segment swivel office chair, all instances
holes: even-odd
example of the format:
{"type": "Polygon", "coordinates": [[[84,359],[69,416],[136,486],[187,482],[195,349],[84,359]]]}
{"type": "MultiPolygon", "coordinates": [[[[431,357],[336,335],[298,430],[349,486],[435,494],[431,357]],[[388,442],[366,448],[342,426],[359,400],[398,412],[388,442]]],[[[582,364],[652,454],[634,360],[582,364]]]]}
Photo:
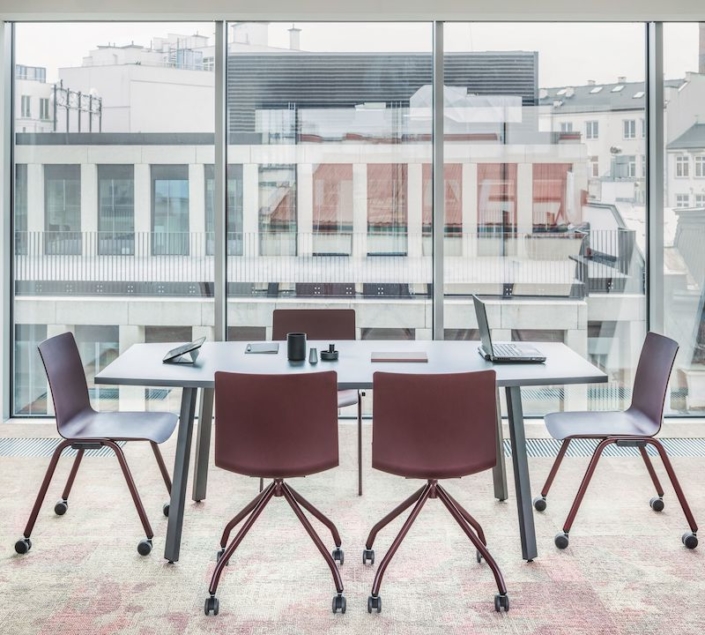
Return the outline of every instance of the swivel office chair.
{"type": "Polygon", "coordinates": [[[337,375],[333,370],[313,373],[285,375],[257,375],[215,372],[216,425],[215,430],[215,465],[223,469],[248,476],[272,479],[271,483],[227,524],[221,538],[217,564],[212,577],[204,609],[206,615],[219,613],[219,602],[215,595],[224,568],[245,536],[273,497],[284,497],[324,558],[332,573],[336,589],[332,605],[333,613],[346,611],[342,580],[335,562],[344,563],[344,555],[338,530],[330,520],[285,482],[286,478],[311,475],[338,466],[337,375]],[[309,512],[330,530],[336,547],[330,554],[300,508],[309,512]],[[229,545],[230,533],[245,518],[245,522],[229,545]]]}
{"type": "Polygon", "coordinates": [[[631,406],[624,412],[560,412],[547,415],[545,421],[548,430],[552,437],[563,441],[558,454],[539,497],[534,498],[533,504],[537,511],[545,511],[547,504],[546,498],[571,441],[575,439],[594,439],[599,440],[563,528],[554,538],[555,545],[561,550],[569,546],[569,533],[598,462],[605,448],[612,444],[623,447],[634,447],[638,448],[657,493],[650,501],[651,508],[658,513],[664,509],[664,492],[645,447],[650,446],[655,448],[660,456],[691,530],[683,534],[682,541],[687,548],[693,549],[698,546],[697,525],[663,445],[655,436],[660,431],[668,383],[679,345],[673,340],[650,331],[647,335],[641,352],[635,376],[631,406]]]}
{"type": "MultiPolygon", "coordinates": [[[[272,340],[286,340],[288,332],[304,332],[309,340],[324,340],[332,342],[339,340],[356,340],[356,325],[354,309],[274,309],[273,317],[272,340]]],[[[365,391],[353,390],[339,390],[338,395],[338,409],[357,404],[358,482],[358,495],[362,495],[362,397],[365,391]]]]}
{"type": "MultiPolygon", "coordinates": [[[[57,515],[64,515],[68,509],[68,499],[85,451],[105,447],[112,449],[118,460],[146,535],[138,546],[138,551],[142,556],[151,553],[153,532],[126,461],[122,448],[117,443],[121,441],[149,441],[168,492],[171,492],[171,481],[158,446],[169,438],[175,429],[178,420],[175,414],[155,412],[97,412],[91,407],[85,375],[73,333],[68,332],[46,340],[38,346],[40,356],[44,365],[52,396],[58,433],[63,439],[54,452],[25,529],[23,538],[16,542],[15,549],[18,554],[28,553],[32,545],[30,536],[59,459],[64,449],[71,447],[78,451],[60,500],[56,504],[54,510],[57,515]]],[[[168,505],[164,505],[164,514],[168,514],[168,505]]]]}
{"type": "Polygon", "coordinates": [[[371,594],[368,599],[368,612],[381,611],[380,588],[385,571],[426,501],[438,497],[476,548],[477,561],[485,560],[492,570],[499,592],[495,597],[495,609],[509,611],[509,599],[501,571],[489,552],[482,527],[439,483],[440,479],[457,478],[492,469],[497,462],[496,443],[496,373],[492,370],[478,372],[445,374],[404,374],[375,372],[373,378],[373,429],[372,468],[407,478],[425,479],[427,483],[376,524],[369,533],[363,553],[363,564],[374,564],[375,557],[373,543],[379,531],[410,507],[414,507],[382,561],[376,573],[371,594]]]}

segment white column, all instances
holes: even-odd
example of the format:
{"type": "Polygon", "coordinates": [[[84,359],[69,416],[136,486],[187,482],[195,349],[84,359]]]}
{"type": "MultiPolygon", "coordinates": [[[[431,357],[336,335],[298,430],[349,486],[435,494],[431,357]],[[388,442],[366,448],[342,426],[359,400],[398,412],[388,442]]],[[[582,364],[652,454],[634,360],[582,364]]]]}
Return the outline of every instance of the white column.
{"type": "Polygon", "coordinates": [[[243,167],[243,255],[247,257],[258,256],[259,250],[259,164],[245,163],[243,167]]]}
{"type": "MultiPolygon", "coordinates": [[[[146,409],[145,391],[144,387],[132,386],[119,386],[119,410],[123,411],[125,410],[142,411],[146,409]]],[[[145,342],[145,330],[143,326],[129,325],[120,325],[119,330],[119,354],[123,353],[133,344],[145,342]]]]}
{"type": "Polygon", "coordinates": [[[353,164],[353,256],[357,258],[363,258],[367,256],[367,237],[368,219],[367,164],[353,164]]]}
{"type": "MultiPolygon", "coordinates": [[[[408,232],[407,253],[409,258],[419,258],[423,256],[422,215],[423,199],[422,189],[423,185],[422,164],[418,163],[408,163],[408,170],[407,197],[407,212],[408,216],[407,221],[408,232]]],[[[432,252],[432,246],[429,244],[429,256],[432,252]]]]}
{"type": "Polygon", "coordinates": [[[81,183],[81,224],[83,256],[94,256],[97,254],[98,230],[98,186],[97,165],[94,163],[82,163],[80,175],[81,183]]]}
{"type": "Polygon", "coordinates": [[[517,198],[516,202],[517,208],[517,233],[520,235],[530,235],[533,230],[533,164],[529,163],[519,163],[517,166],[517,198]]]}
{"type": "Polygon", "coordinates": [[[135,255],[138,257],[148,257],[151,253],[151,180],[150,166],[147,164],[135,164],[134,169],[134,207],[135,247],[135,255]]]}
{"type": "Polygon", "coordinates": [[[311,256],[313,252],[313,168],[312,164],[301,163],[297,165],[297,256],[311,256]]]}
{"type": "Polygon", "coordinates": [[[189,232],[191,236],[189,243],[192,248],[199,250],[191,255],[205,256],[206,252],[205,219],[205,172],[203,164],[189,164],[189,232]]]}
{"type": "Polygon", "coordinates": [[[462,163],[462,197],[461,201],[462,217],[462,256],[475,257],[477,254],[477,226],[478,176],[477,163],[462,163]]]}

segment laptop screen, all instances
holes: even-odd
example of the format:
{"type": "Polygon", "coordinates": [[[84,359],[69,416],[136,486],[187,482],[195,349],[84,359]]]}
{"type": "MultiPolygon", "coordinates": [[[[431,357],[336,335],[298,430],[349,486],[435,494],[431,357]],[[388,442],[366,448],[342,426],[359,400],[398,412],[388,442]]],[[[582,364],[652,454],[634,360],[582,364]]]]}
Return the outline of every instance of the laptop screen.
{"type": "Polygon", "coordinates": [[[488,324],[485,304],[475,295],[473,295],[476,317],[478,323],[478,327],[483,348],[486,353],[492,356],[493,352],[489,326],[488,324]]]}

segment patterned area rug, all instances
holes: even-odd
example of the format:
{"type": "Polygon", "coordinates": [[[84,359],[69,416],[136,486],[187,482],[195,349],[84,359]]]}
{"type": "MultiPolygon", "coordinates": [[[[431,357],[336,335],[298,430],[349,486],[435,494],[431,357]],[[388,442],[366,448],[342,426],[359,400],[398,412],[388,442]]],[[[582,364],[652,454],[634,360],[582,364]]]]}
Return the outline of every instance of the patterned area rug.
{"type": "MultiPolygon", "coordinates": [[[[397,635],[554,634],[694,635],[705,632],[705,543],[693,552],[684,548],[679,537],[688,528],[670,485],[666,489],[666,509],[658,515],[649,508],[652,486],[640,458],[604,458],[572,530],[570,548],[560,552],[553,546],[553,537],[562,525],[586,465],[586,458],[566,458],[544,514],[536,514],[539,558],[531,564],[522,562],[514,498],[502,503],[494,501],[490,473],[445,483],[447,488],[484,526],[490,549],[503,571],[512,601],[507,614],[494,612],[495,585],[487,565],[475,563],[475,551],[438,500],[429,501],[388,569],[382,586],[383,610],[379,615],[366,613],[375,568],[362,565],[361,552],[370,527],[417,488],[420,484],[365,469],[365,496],[356,497],[355,427],[341,425],[341,467],[291,484],[335,521],[343,538],[346,615],[331,613],[334,586],[327,566],[285,502],[274,498],[236,553],[219,583],[220,615],[206,617],[202,611],[223,525],[257,493],[258,481],[211,468],[207,501],[187,505],[180,562],[171,566],[162,558],[166,523],[160,508],[167,498],[148,444],[129,444],[125,450],[155,532],[154,551],[146,558],[135,550],[143,532],[115,458],[85,458],[64,517],[52,513],[70,467],[70,458],[62,460],[32,536],[33,548],[26,556],[16,556],[12,547],[21,534],[49,459],[2,456],[0,467],[0,634],[111,634],[160,635],[201,633],[272,634],[393,634],[397,635]]],[[[705,491],[702,486],[705,458],[675,458],[674,464],[695,514],[702,522],[705,512],[705,491]]],[[[537,494],[549,469],[551,458],[532,458],[532,488],[537,494]]],[[[375,547],[378,565],[402,522],[397,521],[379,534],[375,547]]],[[[2,436],[19,436],[18,429],[35,436],[51,436],[50,427],[41,425],[2,430],[2,436]]],[[[169,465],[173,458],[174,440],[163,447],[169,465]]],[[[330,536],[314,521],[325,543],[332,547],[330,536]]],[[[365,460],[369,466],[369,426],[365,460]]]]}

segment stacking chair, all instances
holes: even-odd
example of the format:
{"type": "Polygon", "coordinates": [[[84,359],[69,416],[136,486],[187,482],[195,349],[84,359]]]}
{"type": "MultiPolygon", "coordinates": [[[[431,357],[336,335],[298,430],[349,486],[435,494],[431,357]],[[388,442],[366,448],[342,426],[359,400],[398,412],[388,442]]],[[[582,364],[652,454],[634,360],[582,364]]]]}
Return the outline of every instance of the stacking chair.
{"type": "MultiPolygon", "coordinates": [[[[30,536],[59,459],[64,449],[70,447],[78,451],[60,500],[56,504],[54,510],[57,515],[64,515],[68,509],[68,498],[85,451],[105,447],[112,449],[118,460],[146,535],[137,548],[141,556],[151,553],[153,532],[122,450],[118,441],[148,441],[151,446],[168,492],[171,492],[171,481],[158,446],[170,437],[178,422],[175,414],[154,412],[97,412],[91,407],[86,380],[78,349],[72,333],[65,333],[46,340],[37,347],[44,365],[52,396],[58,433],[63,439],[54,452],[24,531],[24,537],[15,543],[15,549],[18,554],[28,553],[32,545],[30,536]]],[[[168,515],[168,505],[164,505],[164,514],[168,515]]]]}
{"type": "Polygon", "coordinates": [[[541,493],[533,502],[536,511],[545,511],[547,504],[546,498],[559,468],[572,439],[594,439],[599,441],[587,469],[562,531],[555,536],[554,543],[560,549],[565,549],[569,544],[569,533],[598,462],[605,448],[612,444],[623,447],[633,447],[638,448],[657,493],[650,501],[651,508],[658,513],[664,509],[663,490],[646,449],[647,445],[654,447],[661,458],[691,530],[683,534],[682,541],[687,548],[694,549],[698,545],[696,523],[664,447],[655,435],[660,431],[669,379],[679,345],[672,339],[650,332],[647,336],[641,352],[635,376],[631,406],[624,412],[560,412],[547,415],[545,421],[548,430],[552,437],[563,442],[541,493]]]}
{"type": "MultiPolygon", "coordinates": [[[[272,340],[286,340],[288,332],[305,332],[309,340],[325,340],[333,343],[339,340],[356,340],[356,334],[355,309],[274,309],[273,314],[273,323],[272,340]]],[[[358,449],[358,495],[362,495],[362,401],[363,391],[355,390],[340,390],[338,394],[338,408],[357,404],[358,449]]]]}
{"type": "Polygon", "coordinates": [[[368,536],[363,554],[363,564],[374,564],[375,556],[373,545],[378,532],[410,507],[414,506],[377,570],[368,602],[368,612],[381,611],[380,589],[385,570],[428,499],[439,498],[475,547],[478,564],[484,558],[492,570],[499,592],[495,597],[495,610],[509,610],[509,596],[500,570],[487,548],[483,528],[439,483],[440,479],[457,478],[492,469],[496,463],[496,383],[495,370],[450,374],[402,374],[382,372],[374,372],[372,467],[376,469],[407,478],[418,478],[426,480],[425,484],[375,525],[368,536]]]}
{"type": "Polygon", "coordinates": [[[215,465],[223,469],[248,476],[272,479],[271,483],[227,524],[221,538],[218,559],[209,587],[210,596],[205,601],[205,614],[219,614],[219,602],[215,595],[224,567],[272,497],[284,497],[324,558],[332,573],[336,590],[332,605],[333,613],[346,611],[342,580],[335,561],[343,564],[344,556],[337,527],[329,519],[284,481],[288,478],[306,476],[338,466],[337,375],[334,371],[284,375],[257,375],[215,372],[216,425],[215,430],[215,465]],[[302,507],[330,530],[336,548],[330,554],[302,511],[302,507]],[[231,532],[243,519],[247,519],[232,541],[228,544],[231,532]]]}

